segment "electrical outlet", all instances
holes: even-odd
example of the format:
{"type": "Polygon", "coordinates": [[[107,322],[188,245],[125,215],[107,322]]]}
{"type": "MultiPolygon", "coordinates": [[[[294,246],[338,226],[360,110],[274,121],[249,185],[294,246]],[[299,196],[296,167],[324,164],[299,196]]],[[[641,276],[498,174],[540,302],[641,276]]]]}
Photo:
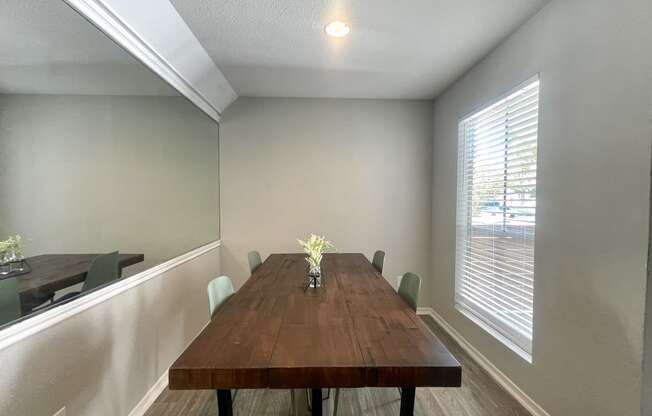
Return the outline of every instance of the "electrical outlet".
{"type": "Polygon", "coordinates": [[[65,416],[66,414],[66,410],[65,406],[63,407],[52,416],[65,416]]]}

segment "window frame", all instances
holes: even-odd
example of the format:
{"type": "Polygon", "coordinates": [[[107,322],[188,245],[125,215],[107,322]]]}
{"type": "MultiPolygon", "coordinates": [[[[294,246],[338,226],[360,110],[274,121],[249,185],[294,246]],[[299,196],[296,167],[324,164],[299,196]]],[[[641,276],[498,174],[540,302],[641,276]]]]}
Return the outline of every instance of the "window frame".
{"type": "MultiPolygon", "coordinates": [[[[536,278],[536,266],[534,262],[536,254],[536,203],[538,198],[535,197],[535,209],[533,230],[534,234],[533,238],[534,248],[532,253],[533,267],[532,309],[531,338],[515,335],[515,331],[506,331],[494,322],[488,318],[492,313],[487,310],[484,316],[473,309],[468,307],[459,301],[461,282],[464,278],[460,269],[460,239],[464,245],[469,241],[468,235],[472,221],[471,200],[474,193],[468,189],[469,181],[465,180],[465,172],[469,164],[467,128],[469,121],[495,106],[509,97],[533,84],[538,82],[537,101],[536,142],[535,164],[536,164],[535,194],[539,183],[539,147],[541,112],[541,75],[537,73],[524,81],[497,97],[477,107],[460,118],[458,122],[458,132],[456,218],[455,270],[454,301],[454,308],[459,312],[509,348],[526,361],[532,363],[534,336],[534,282],[536,278]],[[465,226],[460,226],[461,221],[465,226]]],[[[501,319],[494,317],[493,321],[498,321],[501,319]]]]}

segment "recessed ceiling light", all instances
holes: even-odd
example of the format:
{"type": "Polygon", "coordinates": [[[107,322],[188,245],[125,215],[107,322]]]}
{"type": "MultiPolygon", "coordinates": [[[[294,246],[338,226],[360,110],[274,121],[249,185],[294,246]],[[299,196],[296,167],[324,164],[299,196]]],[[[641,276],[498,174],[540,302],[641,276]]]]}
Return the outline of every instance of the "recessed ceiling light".
{"type": "Polygon", "coordinates": [[[340,21],[333,21],[325,26],[325,32],[330,36],[339,38],[347,36],[351,30],[350,26],[344,22],[340,21]]]}

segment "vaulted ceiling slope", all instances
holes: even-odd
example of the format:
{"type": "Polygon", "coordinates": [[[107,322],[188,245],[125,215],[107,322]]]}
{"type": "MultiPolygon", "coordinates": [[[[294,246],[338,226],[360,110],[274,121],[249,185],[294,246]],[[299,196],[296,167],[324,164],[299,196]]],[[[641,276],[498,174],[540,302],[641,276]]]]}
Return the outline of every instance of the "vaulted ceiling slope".
{"type": "Polygon", "coordinates": [[[437,95],[548,2],[548,0],[378,0],[368,1],[333,0],[170,0],[240,96],[381,98],[406,98],[429,99],[437,95]],[[324,25],[335,19],[343,19],[351,24],[351,35],[343,39],[328,38],[324,32],[324,25]]]}

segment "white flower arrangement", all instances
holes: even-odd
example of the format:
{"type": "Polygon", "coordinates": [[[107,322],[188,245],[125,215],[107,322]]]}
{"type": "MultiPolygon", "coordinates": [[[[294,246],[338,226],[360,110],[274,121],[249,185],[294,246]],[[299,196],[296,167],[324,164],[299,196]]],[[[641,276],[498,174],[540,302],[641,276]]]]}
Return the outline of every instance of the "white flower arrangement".
{"type": "Polygon", "coordinates": [[[23,255],[24,245],[22,241],[22,237],[19,235],[14,235],[16,236],[11,236],[7,239],[3,241],[0,241],[0,263],[7,261],[14,261],[23,259],[23,255]]]}
{"type": "Polygon", "coordinates": [[[300,244],[307,255],[306,260],[309,263],[310,273],[319,273],[321,261],[324,253],[335,249],[334,245],[324,237],[311,234],[310,238],[306,241],[298,239],[298,243],[300,244]]]}

